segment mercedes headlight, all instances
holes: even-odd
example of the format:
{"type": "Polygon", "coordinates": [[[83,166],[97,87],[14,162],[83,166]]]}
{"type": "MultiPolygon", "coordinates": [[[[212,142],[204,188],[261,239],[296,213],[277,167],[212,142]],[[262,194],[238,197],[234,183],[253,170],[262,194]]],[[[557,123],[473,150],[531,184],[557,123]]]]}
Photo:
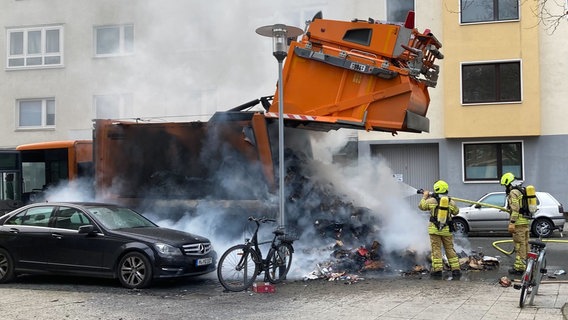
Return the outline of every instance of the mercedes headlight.
{"type": "Polygon", "coordinates": [[[161,243],[156,243],[154,245],[160,255],[169,256],[181,256],[182,254],[181,250],[178,248],[167,244],[161,243]]]}

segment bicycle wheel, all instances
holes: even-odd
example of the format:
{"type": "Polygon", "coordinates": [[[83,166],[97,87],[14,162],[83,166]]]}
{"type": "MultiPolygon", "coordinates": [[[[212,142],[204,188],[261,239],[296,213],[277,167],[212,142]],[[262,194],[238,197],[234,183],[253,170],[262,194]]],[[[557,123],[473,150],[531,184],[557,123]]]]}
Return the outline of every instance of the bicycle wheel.
{"type": "Polygon", "coordinates": [[[277,245],[276,244],[276,248],[271,248],[268,254],[267,259],[268,263],[266,272],[266,276],[269,282],[274,284],[282,282],[286,277],[291,265],[293,253],[293,248],[291,244],[287,243],[281,243],[277,245]]]}
{"type": "Polygon", "coordinates": [[[520,300],[519,304],[520,308],[523,308],[528,295],[529,295],[532,287],[531,287],[527,284],[523,284],[521,287],[521,291],[520,300]]]}
{"type": "Polygon", "coordinates": [[[220,283],[226,290],[236,292],[245,290],[252,286],[258,274],[259,266],[257,262],[260,261],[256,252],[251,248],[243,244],[239,244],[232,247],[225,251],[219,260],[217,268],[217,275],[220,283]]]}
{"type": "Polygon", "coordinates": [[[534,270],[533,283],[532,281],[533,286],[532,291],[531,289],[529,300],[529,304],[532,305],[533,303],[534,298],[538,293],[539,286],[542,279],[544,275],[547,271],[546,270],[546,259],[543,255],[536,263],[536,266],[534,270]]]}
{"type": "Polygon", "coordinates": [[[519,299],[519,304],[520,308],[523,308],[525,304],[527,297],[531,294],[533,287],[533,272],[534,270],[533,265],[535,261],[531,259],[527,260],[527,265],[525,271],[522,276],[520,300],[519,299]]]}

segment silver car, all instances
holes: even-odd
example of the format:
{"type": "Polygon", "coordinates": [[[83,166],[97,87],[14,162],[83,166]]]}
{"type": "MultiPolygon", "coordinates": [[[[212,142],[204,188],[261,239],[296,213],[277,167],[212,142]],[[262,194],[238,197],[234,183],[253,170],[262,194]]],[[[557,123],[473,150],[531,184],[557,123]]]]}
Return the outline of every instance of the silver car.
{"type": "MultiPolygon", "coordinates": [[[[509,217],[509,213],[498,209],[474,204],[470,206],[460,208],[459,214],[453,218],[454,226],[456,232],[464,234],[471,232],[507,232],[509,217]]],[[[552,195],[546,192],[536,192],[538,204],[538,210],[531,221],[531,225],[530,229],[532,236],[550,237],[554,230],[562,231],[565,223],[565,219],[563,207],[552,195]]],[[[507,207],[505,192],[493,192],[487,194],[480,198],[477,202],[485,203],[496,206],[503,207],[507,207]]]]}

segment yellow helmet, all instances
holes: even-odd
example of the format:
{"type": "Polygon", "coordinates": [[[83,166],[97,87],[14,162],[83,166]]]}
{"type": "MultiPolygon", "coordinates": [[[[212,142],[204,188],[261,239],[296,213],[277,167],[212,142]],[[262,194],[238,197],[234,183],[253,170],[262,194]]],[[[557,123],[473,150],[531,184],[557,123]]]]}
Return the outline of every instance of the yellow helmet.
{"type": "Polygon", "coordinates": [[[508,172],[504,174],[503,174],[500,181],[500,184],[506,186],[510,185],[515,179],[515,177],[512,173],[508,172]]]}
{"type": "Polygon", "coordinates": [[[434,192],[438,194],[444,194],[448,192],[449,187],[447,183],[448,182],[446,182],[442,180],[438,180],[435,184],[434,182],[433,188],[434,192]]]}

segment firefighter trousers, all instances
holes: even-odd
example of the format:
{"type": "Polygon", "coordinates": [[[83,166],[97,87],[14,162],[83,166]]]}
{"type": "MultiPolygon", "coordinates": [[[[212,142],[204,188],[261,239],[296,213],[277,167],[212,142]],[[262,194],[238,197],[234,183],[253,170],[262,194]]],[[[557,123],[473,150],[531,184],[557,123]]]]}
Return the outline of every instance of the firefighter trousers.
{"type": "Polygon", "coordinates": [[[526,267],[526,260],[529,247],[528,240],[529,242],[529,225],[515,225],[515,230],[512,236],[514,244],[516,255],[514,265],[514,269],[518,271],[524,271],[526,267]]]}
{"type": "Polygon", "coordinates": [[[445,236],[434,234],[430,234],[431,252],[432,268],[431,272],[443,271],[443,267],[442,248],[443,247],[447,257],[451,270],[460,270],[458,258],[454,248],[453,241],[453,235],[445,236]]]}

